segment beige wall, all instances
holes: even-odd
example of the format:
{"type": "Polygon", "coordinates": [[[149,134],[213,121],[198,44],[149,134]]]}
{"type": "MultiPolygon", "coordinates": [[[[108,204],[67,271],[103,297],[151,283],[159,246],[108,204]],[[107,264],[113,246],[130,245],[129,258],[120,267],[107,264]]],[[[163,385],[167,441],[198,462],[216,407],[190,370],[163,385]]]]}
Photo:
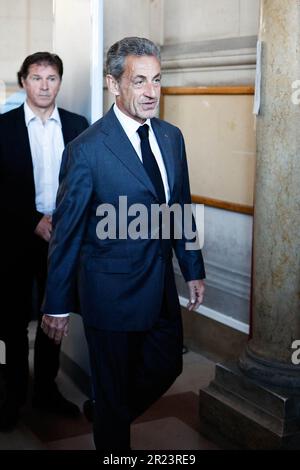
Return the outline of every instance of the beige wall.
{"type": "Polygon", "coordinates": [[[165,45],[199,41],[211,39],[246,36],[256,35],[258,30],[259,6],[259,0],[184,0],[164,0],[164,43],[165,45]]]}
{"type": "MultiPolygon", "coordinates": [[[[129,36],[138,36],[147,37],[153,40],[159,41],[162,30],[162,21],[163,17],[161,9],[162,4],[161,0],[104,0],[104,49],[105,53],[112,44],[124,37],[129,36]]],[[[113,97],[105,89],[104,94],[104,112],[108,110],[114,101],[113,97]]]]}
{"type": "Polygon", "coordinates": [[[52,39],[53,17],[52,0],[0,0],[0,78],[8,83],[16,83],[16,73],[25,57],[29,54],[41,50],[52,50],[52,39]]]}
{"type": "Polygon", "coordinates": [[[115,42],[121,38],[127,36],[149,36],[149,8],[150,0],[120,0],[104,0],[104,48],[106,50],[115,42]]]}
{"type": "MultiPolygon", "coordinates": [[[[225,37],[239,37],[257,34],[259,5],[259,0],[184,0],[111,0],[104,0],[104,51],[115,41],[126,35],[138,35],[148,37],[163,45],[181,44],[225,37]]],[[[0,5],[0,78],[8,82],[14,82],[16,71],[25,56],[37,50],[52,50],[53,11],[52,0],[1,0],[0,5]]]]}
{"type": "MultiPolygon", "coordinates": [[[[121,38],[128,35],[138,35],[148,37],[163,46],[163,86],[230,85],[249,84],[254,84],[255,72],[255,45],[258,28],[260,0],[125,0],[104,0],[104,46],[105,52],[112,43],[121,38]]],[[[104,101],[104,110],[108,109],[112,101],[111,97],[105,92],[104,101]]]]}
{"type": "Polygon", "coordinates": [[[91,106],[90,105],[91,88],[90,77],[90,67],[92,52],[92,35],[90,15],[90,0],[54,0],[54,7],[53,47],[56,53],[62,58],[64,65],[64,75],[60,92],[57,101],[58,105],[63,107],[69,110],[83,115],[90,119],[91,106]]]}
{"type": "Polygon", "coordinates": [[[90,97],[91,93],[90,72],[90,64],[92,53],[91,37],[92,33],[91,20],[91,0],[0,0],[0,84],[5,83],[5,91],[0,97],[2,102],[18,89],[16,75],[25,57],[33,52],[42,51],[54,51],[60,55],[64,64],[64,74],[61,91],[58,97],[58,104],[66,108],[85,115],[90,119],[90,97]],[[76,52],[76,60],[73,59],[76,52]]]}
{"type": "Polygon", "coordinates": [[[224,201],[252,206],[253,202],[254,177],[255,169],[255,147],[256,143],[254,118],[252,113],[253,103],[253,96],[249,95],[192,95],[188,96],[165,96],[164,105],[164,118],[179,127],[185,137],[189,168],[191,190],[192,194],[224,201]]]}
{"type": "Polygon", "coordinates": [[[114,42],[125,36],[134,35],[148,37],[163,45],[178,44],[221,38],[249,36],[256,35],[258,30],[259,10],[260,0],[139,0],[104,0],[104,37],[105,51],[114,42]]]}

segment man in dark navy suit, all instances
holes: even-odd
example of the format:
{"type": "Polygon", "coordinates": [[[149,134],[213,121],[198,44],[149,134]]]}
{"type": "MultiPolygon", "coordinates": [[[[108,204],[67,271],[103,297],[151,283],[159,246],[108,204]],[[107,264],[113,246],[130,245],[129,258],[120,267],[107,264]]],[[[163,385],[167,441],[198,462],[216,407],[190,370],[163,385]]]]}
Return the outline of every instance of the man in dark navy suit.
{"type": "Polygon", "coordinates": [[[97,450],[130,450],[130,424],[167,390],[182,370],[182,328],[179,302],[174,279],[172,252],[173,248],[190,291],[189,309],[197,308],[203,300],[205,271],[200,248],[188,249],[186,233],[175,237],[175,226],[179,220],[172,220],[169,235],[164,236],[164,217],[148,226],[145,220],[139,220],[143,227],[140,234],[133,233],[138,224],[133,217],[138,208],[148,216],[154,207],[170,207],[175,205],[183,210],[191,203],[188,173],[183,136],[179,129],[155,117],[159,102],[161,85],[160,53],[158,47],[147,39],[134,37],[121,40],[109,48],[106,65],[108,90],[115,96],[115,103],[108,113],[68,146],[65,151],[56,211],[53,216],[53,235],[50,242],[48,279],[43,313],[42,329],[58,344],[67,332],[69,319],[52,317],[52,314],[64,314],[74,311],[76,299],[75,287],[78,281],[81,310],[89,349],[95,402],[94,437],[97,450]]]}
{"type": "MultiPolygon", "coordinates": [[[[39,309],[43,298],[46,279],[48,245],[52,230],[52,213],[54,209],[61,161],[64,146],[88,127],[87,120],[83,117],[59,108],[54,103],[60,88],[63,72],[63,63],[57,55],[46,52],[39,52],[26,57],[18,74],[19,85],[27,92],[25,104],[0,116],[0,208],[2,220],[1,236],[1,299],[0,338],[6,343],[6,365],[1,368],[6,386],[6,396],[4,402],[0,404],[0,430],[8,430],[14,427],[17,422],[20,408],[26,399],[28,380],[28,325],[33,308],[33,297],[37,300],[39,309]],[[33,296],[33,284],[38,294],[33,296]]],[[[38,326],[35,342],[34,357],[34,390],[33,405],[38,408],[72,417],[79,415],[79,408],[62,396],[56,385],[55,380],[59,367],[59,358],[60,346],[55,344],[38,326]]]]}

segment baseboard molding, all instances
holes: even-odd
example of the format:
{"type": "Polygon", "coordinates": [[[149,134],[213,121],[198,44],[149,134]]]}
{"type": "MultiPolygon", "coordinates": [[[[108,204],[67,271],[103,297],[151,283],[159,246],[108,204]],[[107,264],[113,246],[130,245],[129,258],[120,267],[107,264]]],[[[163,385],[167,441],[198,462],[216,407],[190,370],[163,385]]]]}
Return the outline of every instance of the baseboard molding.
{"type": "MultiPolygon", "coordinates": [[[[217,311],[204,306],[205,305],[200,305],[195,312],[200,315],[204,316],[222,324],[248,335],[249,333],[249,325],[245,323],[235,319],[234,318],[217,311]]],[[[186,307],[188,301],[187,297],[179,296],[180,304],[182,307],[186,307]]]]}
{"type": "Polygon", "coordinates": [[[187,310],[186,308],[182,307],[182,314],[184,333],[184,344],[191,350],[197,352],[217,362],[221,362],[225,360],[234,360],[238,358],[244,349],[248,340],[248,335],[245,333],[213,319],[197,312],[187,310]]]}

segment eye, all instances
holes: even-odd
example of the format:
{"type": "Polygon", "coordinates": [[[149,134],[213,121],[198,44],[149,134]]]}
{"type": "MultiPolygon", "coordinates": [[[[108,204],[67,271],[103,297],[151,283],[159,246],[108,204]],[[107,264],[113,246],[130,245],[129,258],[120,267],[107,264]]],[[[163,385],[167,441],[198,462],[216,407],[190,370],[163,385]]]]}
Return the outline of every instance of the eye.
{"type": "Polygon", "coordinates": [[[138,87],[142,86],[143,85],[143,81],[141,78],[140,80],[134,81],[134,85],[138,87]]]}

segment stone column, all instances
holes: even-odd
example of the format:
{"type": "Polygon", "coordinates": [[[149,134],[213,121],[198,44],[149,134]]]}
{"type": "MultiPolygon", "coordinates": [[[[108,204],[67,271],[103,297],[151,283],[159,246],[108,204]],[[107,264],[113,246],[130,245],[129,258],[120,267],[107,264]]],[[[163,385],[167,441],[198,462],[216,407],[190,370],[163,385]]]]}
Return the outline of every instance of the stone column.
{"type": "Polygon", "coordinates": [[[293,95],[292,83],[300,79],[300,0],[261,0],[261,17],[259,37],[262,43],[262,74],[260,114],[257,118],[257,156],[254,225],[254,249],[252,313],[252,337],[237,364],[222,364],[217,366],[215,379],[206,390],[200,391],[200,424],[202,432],[212,438],[219,434],[222,438],[219,442],[224,442],[225,436],[242,448],[300,448],[300,366],[292,363],[292,342],[300,338],[300,106],[293,95]]]}
{"type": "Polygon", "coordinates": [[[240,363],[244,370],[250,375],[277,385],[300,387],[300,370],[291,361],[292,351],[291,346],[293,341],[300,338],[300,106],[293,102],[292,95],[294,91],[291,84],[300,78],[300,2],[293,0],[263,0],[262,5],[260,36],[262,43],[262,67],[261,110],[257,120],[257,157],[254,225],[254,264],[252,338],[240,363]]]}

